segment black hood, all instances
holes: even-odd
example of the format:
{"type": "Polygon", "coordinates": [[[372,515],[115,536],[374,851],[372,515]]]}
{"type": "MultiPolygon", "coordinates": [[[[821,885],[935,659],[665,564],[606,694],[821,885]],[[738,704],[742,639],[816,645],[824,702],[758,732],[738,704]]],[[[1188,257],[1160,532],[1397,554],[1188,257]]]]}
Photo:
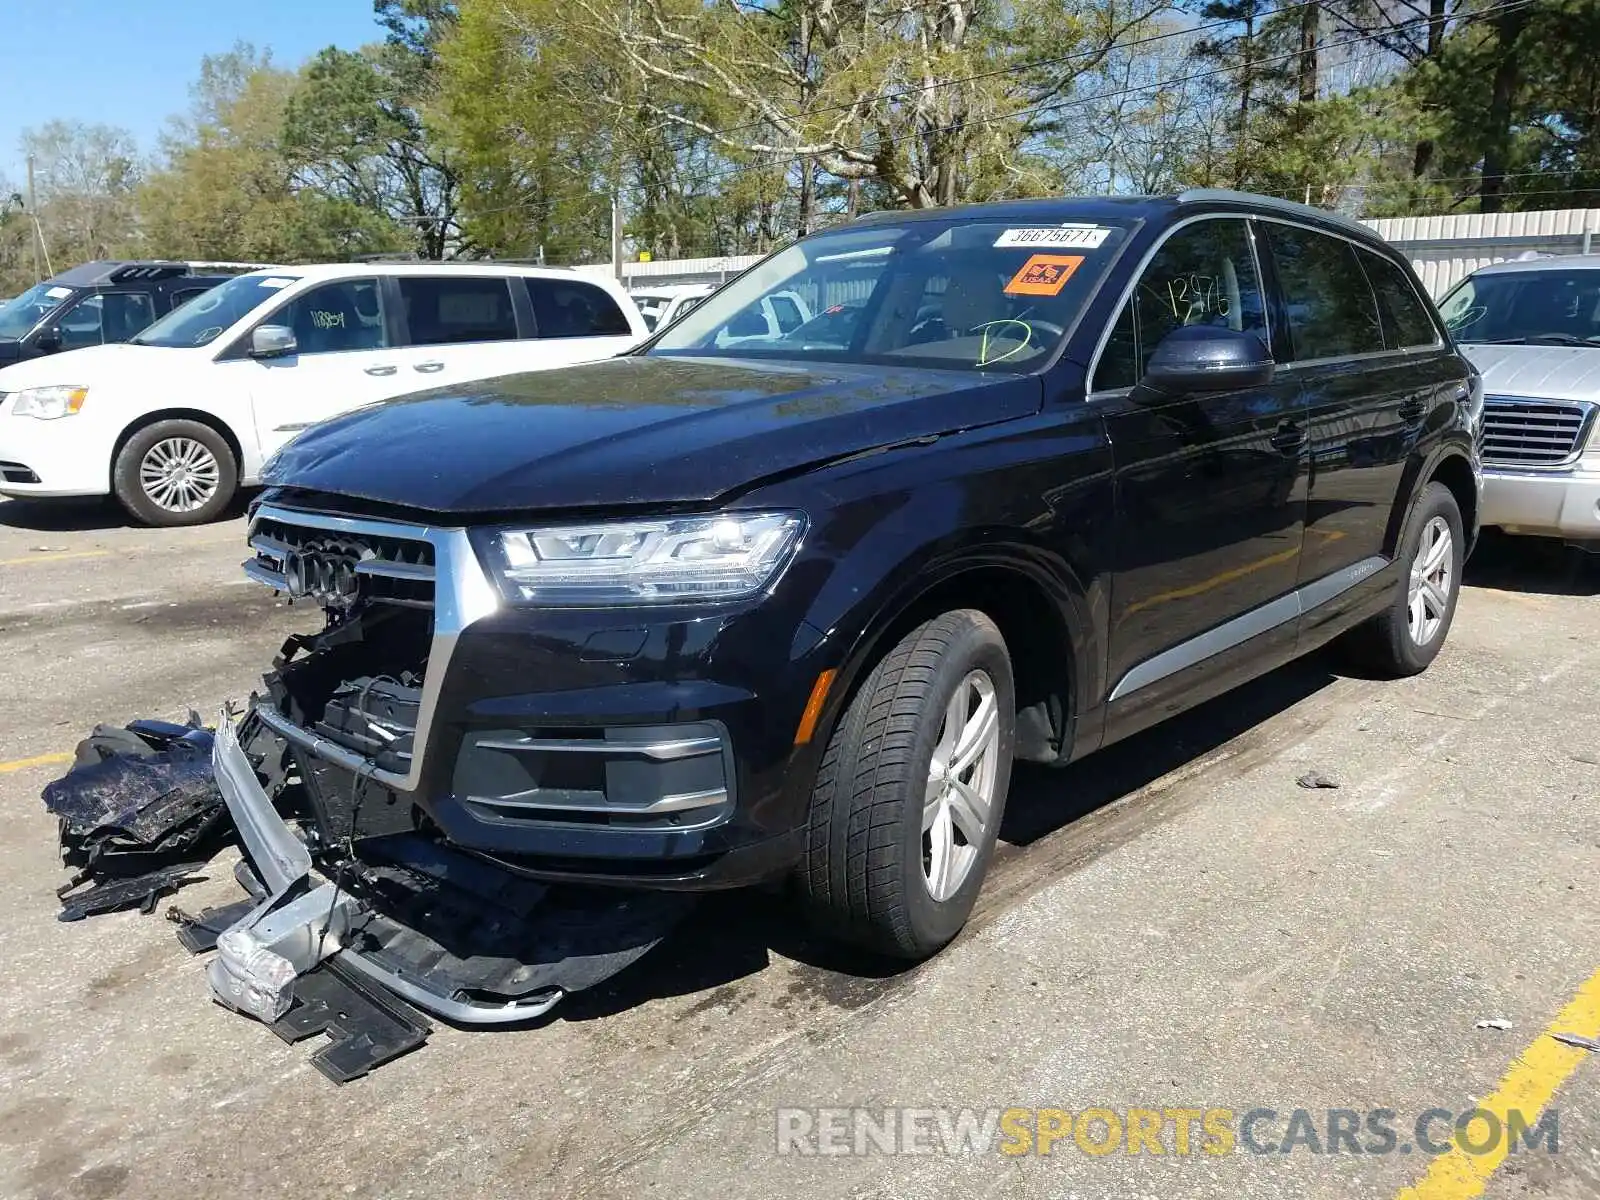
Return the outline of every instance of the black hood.
{"type": "Polygon", "coordinates": [[[1043,393],[1039,378],[889,367],[652,356],[633,356],[570,368],[508,376],[399,398],[312,427],[281,450],[263,482],[435,512],[481,513],[548,508],[579,508],[708,502],[782,473],[895,443],[1036,413],[1043,393]]]}

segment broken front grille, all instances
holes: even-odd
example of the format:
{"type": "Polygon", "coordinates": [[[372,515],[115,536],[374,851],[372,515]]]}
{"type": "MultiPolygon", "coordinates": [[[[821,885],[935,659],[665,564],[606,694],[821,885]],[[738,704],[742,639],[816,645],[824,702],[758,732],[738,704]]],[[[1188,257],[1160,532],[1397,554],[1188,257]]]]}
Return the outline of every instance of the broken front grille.
{"type": "Polygon", "coordinates": [[[1595,418],[1595,406],[1583,402],[1539,401],[1505,397],[1487,397],[1485,404],[1482,457],[1485,464],[1490,466],[1545,468],[1565,466],[1577,458],[1595,418]]]}
{"type": "Polygon", "coordinates": [[[308,598],[334,609],[351,608],[360,600],[419,608],[433,607],[437,568],[434,545],[426,541],[363,532],[357,533],[298,526],[268,517],[255,522],[249,541],[257,556],[243,566],[253,578],[297,598],[308,598]]]}

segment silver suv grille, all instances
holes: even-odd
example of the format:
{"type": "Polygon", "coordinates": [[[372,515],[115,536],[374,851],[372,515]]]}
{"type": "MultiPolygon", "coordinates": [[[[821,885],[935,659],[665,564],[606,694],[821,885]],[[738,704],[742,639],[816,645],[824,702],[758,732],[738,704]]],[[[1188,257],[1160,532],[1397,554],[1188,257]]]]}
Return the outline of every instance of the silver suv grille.
{"type": "Polygon", "coordinates": [[[1549,401],[1491,396],[1485,400],[1483,460],[1486,465],[1512,467],[1557,467],[1566,465],[1576,458],[1595,418],[1595,406],[1583,402],[1549,401]]]}
{"type": "Polygon", "coordinates": [[[296,597],[303,596],[334,607],[353,605],[357,598],[417,608],[433,608],[436,570],[435,550],[431,542],[364,532],[350,533],[303,527],[264,517],[255,523],[249,541],[257,556],[245,564],[247,575],[296,597]]]}

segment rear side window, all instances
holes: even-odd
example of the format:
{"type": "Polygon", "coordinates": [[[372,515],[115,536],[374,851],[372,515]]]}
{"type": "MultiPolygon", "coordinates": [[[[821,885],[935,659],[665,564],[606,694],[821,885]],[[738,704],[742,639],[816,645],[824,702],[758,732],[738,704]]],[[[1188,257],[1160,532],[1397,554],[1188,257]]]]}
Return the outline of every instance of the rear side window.
{"type": "Polygon", "coordinates": [[[1144,269],[1129,302],[1120,313],[1095,372],[1091,390],[1110,390],[1134,386],[1141,377],[1156,346],[1176,328],[1192,325],[1210,325],[1257,334],[1266,346],[1268,336],[1262,292],[1245,225],[1242,219],[1214,219],[1182,228],[1167,239],[1144,269]]]}
{"type": "Polygon", "coordinates": [[[1380,352],[1386,349],[1375,299],[1353,245],[1343,240],[1298,227],[1261,222],[1272,250],[1285,302],[1294,349],[1294,362],[1380,352]]]}
{"type": "Polygon", "coordinates": [[[604,290],[584,282],[541,278],[525,278],[526,284],[535,315],[538,338],[553,338],[604,336],[625,336],[633,332],[622,311],[604,290]]]}
{"type": "Polygon", "coordinates": [[[397,281],[412,345],[439,345],[516,339],[518,334],[509,283],[505,278],[474,278],[401,276],[397,281]]]}
{"type": "Polygon", "coordinates": [[[1385,344],[1390,350],[1432,346],[1438,342],[1438,333],[1424,303],[1404,271],[1388,258],[1362,249],[1359,255],[1377,300],[1382,322],[1385,344]]]}

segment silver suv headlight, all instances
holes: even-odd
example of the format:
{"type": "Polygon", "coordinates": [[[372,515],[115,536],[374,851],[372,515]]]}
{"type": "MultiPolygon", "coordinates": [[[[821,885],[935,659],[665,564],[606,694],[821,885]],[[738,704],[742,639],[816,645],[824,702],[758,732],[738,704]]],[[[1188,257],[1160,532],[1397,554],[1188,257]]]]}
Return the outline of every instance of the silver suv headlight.
{"type": "Polygon", "coordinates": [[[743,599],[771,589],[790,560],[806,525],[803,514],[792,512],[741,512],[695,517],[611,521],[599,523],[508,528],[489,532],[480,542],[482,553],[508,601],[556,606],[607,606],[743,599]]]}
{"type": "Polygon", "coordinates": [[[15,417],[30,417],[47,420],[55,419],[79,413],[88,395],[88,387],[72,385],[57,385],[23,389],[12,393],[11,415],[15,417]]]}

